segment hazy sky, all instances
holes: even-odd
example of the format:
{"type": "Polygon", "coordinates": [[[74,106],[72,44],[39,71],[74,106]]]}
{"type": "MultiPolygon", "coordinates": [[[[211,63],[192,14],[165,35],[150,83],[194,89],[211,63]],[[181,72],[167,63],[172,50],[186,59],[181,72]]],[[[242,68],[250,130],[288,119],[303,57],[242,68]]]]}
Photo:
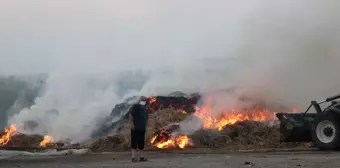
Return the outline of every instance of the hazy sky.
{"type": "Polygon", "coordinates": [[[194,1],[168,0],[60,0],[31,0],[27,1],[17,0],[0,0],[0,74],[15,73],[25,73],[48,72],[57,68],[84,66],[96,69],[112,70],[112,66],[126,68],[129,61],[139,62],[138,67],[152,60],[164,64],[178,64],[185,58],[191,59],[213,57],[226,57],[225,46],[236,43],[235,38],[231,41],[231,36],[238,36],[235,22],[239,22],[247,10],[254,5],[251,1],[228,1],[220,0],[210,1],[198,0],[194,1]]]}

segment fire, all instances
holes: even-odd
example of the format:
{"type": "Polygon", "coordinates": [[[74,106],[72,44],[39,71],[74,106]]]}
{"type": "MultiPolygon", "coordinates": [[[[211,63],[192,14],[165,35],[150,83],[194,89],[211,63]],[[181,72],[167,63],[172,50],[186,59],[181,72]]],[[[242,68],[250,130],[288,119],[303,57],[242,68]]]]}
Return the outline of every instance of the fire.
{"type": "Polygon", "coordinates": [[[182,149],[186,147],[189,143],[189,137],[187,136],[179,136],[175,138],[175,140],[177,144],[179,147],[179,148],[183,148],[182,149]]]}
{"type": "MultiPolygon", "coordinates": [[[[153,104],[152,108],[153,110],[158,109],[158,110],[162,107],[175,109],[178,113],[190,114],[194,115],[202,121],[202,129],[214,129],[220,131],[222,131],[226,126],[234,124],[241,121],[257,121],[259,122],[276,120],[276,113],[273,111],[271,111],[260,104],[257,104],[254,102],[240,100],[240,107],[232,109],[216,109],[214,105],[214,101],[212,97],[208,97],[203,106],[196,106],[197,102],[190,99],[188,100],[180,100],[183,102],[176,102],[175,100],[171,100],[169,104],[158,104],[158,99],[154,97],[149,98],[150,105],[153,104]],[[244,102],[245,106],[242,105],[244,102]]],[[[175,133],[180,133],[176,127],[170,126],[171,127],[160,129],[162,130],[157,131],[151,139],[151,143],[154,147],[162,149],[167,148],[184,148],[188,147],[191,143],[189,137],[185,135],[173,136],[177,134],[175,133]]],[[[298,109],[292,109],[292,113],[298,112],[298,109]]]]}
{"type": "Polygon", "coordinates": [[[46,135],[46,137],[45,135],[43,141],[40,142],[40,146],[45,147],[50,144],[53,144],[54,141],[52,136],[50,136],[46,135]]]}
{"type": "Polygon", "coordinates": [[[203,123],[203,128],[210,129],[216,129],[220,131],[227,125],[231,125],[234,124],[239,121],[244,121],[248,120],[257,121],[264,121],[275,120],[275,118],[274,113],[266,109],[260,107],[256,107],[250,110],[251,109],[235,110],[221,112],[223,113],[218,116],[214,117],[212,113],[211,108],[210,106],[200,108],[196,107],[196,111],[194,115],[201,119],[203,123]]]}
{"type": "MultiPolygon", "coordinates": [[[[211,106],[208,105],[200,108],[197,106],[194,115],[201,119],[203,123],[202,127],[205,129],[215,129],[221,131],[225,126],[235,124],[236,122],[249,120],[256,121],[266,121],[275,120],[275,113],[272,112],[260,106],[254,106],[253,108],[249,109],[232,110],[228,111],[223,111],[221,115],[215,116],[213,114],[211,106]]],[[[173,128],[169,128],[167,129],[163,129],[152,137],[151,142],[154,146],[161,149],[168,148],[174,148],[178,147],[183,149],[187,147],[190,142],[189,137],[184,135],[178,136],[172,136],[173,128]]]]}
{"type": "Polygon", "coordinates": [[[151,143],[158,148],[162,149],[165,148],[174,148],[178,147],[182,149],[188,146],[189,142],[189,137],[183,135],[174,137],[172,136],[167,139],[168,140],[157,142],[159,143],[155,143],[156,138],[157,140],[157,135],[152,138],[151,143]]]}
{"type": "MultiPolygon", "coordinates": [[[[267,109],[262,106],[256,104],[250,107],[246,108],[240,108],[236,110],[222,110],[219,115],[214,115],[217,113],[213,109],[211,103],[201,107],[195,107],[195,111],[193,115],[199,118],[202,122],[202,129],[215,129],[221,131],[228,125],[236,124],[236,122],[249,120],[254,121],[271,121],[276,119],[275,113],[267,109]]],[[[152,137],[151,142],[154,146],[161,149],[168,148],[175,148],[177,147],[182,149],[188,147],[190,143],[190,139],[187,135],[176,136],[172,136],[172,133],[179,129],[177,128],[173,128],[165,128],[158,132],[152,137]]],[[[182,112],[181,110],[177,110],[178,112],[182,112]]],[[[292,111],[297,111],[296,109],[292,111]]]]}
{"type": "MultiPolygon", "coordinates": [[[[8,128],[5,128],[3,132],[3,133],[2,137],[0,134],[0,146],[4,146],[8,144],[8,143],[11,139],[11,138],[17,131],[17,126],[13,124],[8,128]]],[[[42,142],[40,142],[40,146],[45,147],[50,144],[53,144],[54,140],[53,141],[53,137],[49,136],[44,136],[44,138],[42,142]]]]}
{"type": "Polygon", "coordinates": [[[154,97],[151,97],[149,101],[149,104],[152,104],[156,102],[158,100],[154,97]]]}
{"type": "Polygon", "coordinates": [[[165,128],[155,133],[153,137],[151,139],[151,144],[156,147],[161,149],[166,148],[182,148],[182,149],[188,146],[190,142],[190,140],[188,136],[184,135],[172,135],[173,132],[176,132],[179,127],[178,125],[173,125],[168,128],[165,128]]]}
{"type": "Polygon", "coordinates": [[[10,127],[5,129],[4,131],[4,135],[1,136],[0,141],[0,145],[2,145],[2,146],[7,144],[10,140],[12,136],[16,131],[17,130],[16,125],[12,124],[11,126],[10,124],[10,127]]]}
{"type": "Polygon", "coordinates": [[[168,141],[158,143],[157,145],[156,143],[157,148],[163,149],[164,148],[172,148],[176,146],[174,139],[172,137],[167,140],[168,141]]]}

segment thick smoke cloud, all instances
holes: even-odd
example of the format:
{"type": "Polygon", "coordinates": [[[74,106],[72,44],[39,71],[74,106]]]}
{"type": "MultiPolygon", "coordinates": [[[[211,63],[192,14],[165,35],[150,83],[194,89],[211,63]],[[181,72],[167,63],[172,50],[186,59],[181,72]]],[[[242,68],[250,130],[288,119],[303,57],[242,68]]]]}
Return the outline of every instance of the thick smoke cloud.
{"type": "MultiPolygon", "coordinates": [[[[236,86],[242,87],[247,94],[265,99],[303,108],[309,100],[331,95],[339,90],[340,81],[337,76],[339,58],[338,54],[340,19],[337,13],[340,8],[339,2],[335,0],[270,1],[266,0],[240,1],[219,0],[215,1],[192,0],[184,1],[177,0],[115,1],[64,1],[49,1],[35,0],[28,2],[21,2],[13,0],[0,7],[0,19],[5,26],[0,28],[1,46],[0,68],[3,73],[14,73],[47,71],[49,75],[44,93],[36,101],[36,105],[29,109],[25,109],[11,119],[11,122],[20,123],[29,120],[39,120],[42,124],[38,132],[54,136],[57,140],[70,138],[75,141],[80,141],[88,138],[97,118],[108,115],[116,103],[131,95],[160,95],[179,90],[186,92],[214,90],[236,86]],[[122,72],[133,71],[143,73],[145,77],[123,93],[118,87],[122,72]]],[[[225,101],[220,101],[219,108],[228,107],[227,101],[232,101],[229,96],[225,101]]]]}
{"type": "Polygon", "coordinates": [[[339,52],[340,38],[339,32],[340,20],[339,15],[335,14],[340,7],[339,1],[286,1],[282,2],[270,1],[266,1],[252,17],[246,25],[243,47],[240,47],[242,53],[248,56],[249,60],[253,65],[249,68],[243,71],[241,78],[245,85],[254,84],[267,99],[273,99],[302,108],[308,104],[311,99],[323,99],[327,96],[331,96],[340,92],[338,75],[336,72],[340,70],[337,65],[340,60],[339,52]]]}

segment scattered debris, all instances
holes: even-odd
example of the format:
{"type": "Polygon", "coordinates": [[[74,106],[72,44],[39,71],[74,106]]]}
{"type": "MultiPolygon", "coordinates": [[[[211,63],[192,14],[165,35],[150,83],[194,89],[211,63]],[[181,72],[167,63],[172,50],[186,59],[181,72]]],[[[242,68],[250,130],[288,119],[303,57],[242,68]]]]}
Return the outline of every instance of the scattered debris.
{"type": "Polygon", "coordinates": [[[244,165],[248,165],[250,167],[255,166],[253,163],[249,162],[245,162],[244,165]]]}

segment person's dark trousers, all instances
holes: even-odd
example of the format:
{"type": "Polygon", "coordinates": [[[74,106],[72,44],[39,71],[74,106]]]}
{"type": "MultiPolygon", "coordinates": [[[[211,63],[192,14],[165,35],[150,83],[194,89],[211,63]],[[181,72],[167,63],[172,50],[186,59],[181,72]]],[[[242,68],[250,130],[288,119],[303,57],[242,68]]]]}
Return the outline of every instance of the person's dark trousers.
{"type": "Polygon", "coordinates": [[[145,135],[146,131],[144,130],[131,130],[131,148],[134,149],[142,150],[144,149],[145,141],[145,135]]]}

